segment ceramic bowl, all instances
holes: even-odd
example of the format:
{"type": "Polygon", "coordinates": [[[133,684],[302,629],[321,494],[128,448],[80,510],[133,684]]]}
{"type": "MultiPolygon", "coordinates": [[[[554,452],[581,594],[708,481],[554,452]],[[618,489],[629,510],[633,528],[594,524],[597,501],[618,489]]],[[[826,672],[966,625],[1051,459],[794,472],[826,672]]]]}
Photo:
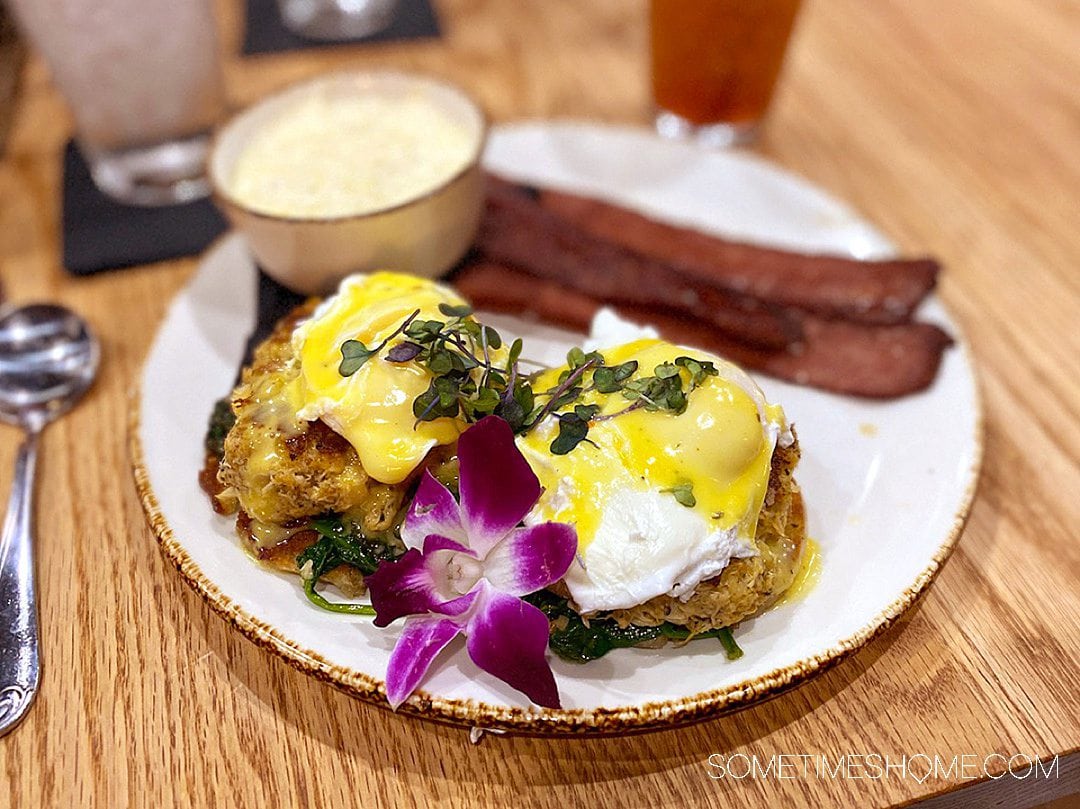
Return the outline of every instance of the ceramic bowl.
{"type": "Polygon", "coordinates": [[[487,119],[478,105],[463,90],[435,78],[388,71],[337,73],[299,84],[266,98],[232,118],[217,133],[207,167],[216,203],[238,231],[242,232],[256,261],[269,275],[290,288],[305,294],[327,294],[347,274],[378,269],[391,269],[431,277],[441,275],[462,257],[476,235],[483,203],[483,181],[480,164],[488,129],[487,119]],[[420,95],[466,129],[474,144],[467,165],[425,192],[392,206],[355,214],[321,217],[267,214],[242,203],[230,190],[233,172],[240,155],[253,136],[293,106],[314,94],[333,96],[377,94],[388,101],[420,95]]]}

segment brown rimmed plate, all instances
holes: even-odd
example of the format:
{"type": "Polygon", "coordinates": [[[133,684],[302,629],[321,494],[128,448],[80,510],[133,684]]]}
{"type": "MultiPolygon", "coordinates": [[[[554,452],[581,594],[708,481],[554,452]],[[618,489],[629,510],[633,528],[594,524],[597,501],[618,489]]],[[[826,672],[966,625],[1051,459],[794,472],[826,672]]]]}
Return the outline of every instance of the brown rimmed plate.
{"type": "MultiPolygon", "coordinates": [[[[740,625],[735,634],[746,655],[729,663],[717,646],[703,640],[678,649],[620,650],[585,666],[552,661],[566,708],[556,711],[530,708],[518,694],[474,668],[463,649],[453,646],[436,671],[398,713],[468,726],[524,733],[579,735],[654,730],[723,714],[773,695],[835,664],[889,626],[927,587],[957,541],[973,497],[981,454],[981,416],[973,372],[962,335],[938,301],[929,300],[920,315],[943,324],[960,342],[947,353],[938,379],[926,392],[894,401],[871,403],[760,379],[769,399],[781,403],[799,430],[804,455],[797,474],[807,503],[810,532],[823,550],[819,582],[809,593],[740,625]]],[[[150,351],[132,413],[131,443],[136,483],[155,536],[187,582],[246,636],[308,673],[372,703],[385,705],[382,677],[396,632],[374,629],[366,620],[321,612],[307,603],[296,578],[262,569],[244,553],[228,520],[214,515],[196,483],[206,419],[214,401],[228,392],[254,317],[255,268],[238,236],[221,239],[203,258],[194,279],[175,299],[150,351]]],[[[745,238],[807,250],[836,251],[867,258],[889,254],[891,245],[866,222],[810,185],[754,157],[732,152],[704,152],[689,144],[662,140],[644,130],[566,123],[527,123],[494,130],[485,159],[488,168],[516,178],[606,197],[663,218],[745,238]]],[[[526,335],[531,358],[555,363],[578,337],[506,318],[491,318],[502,332],[526,335]]]]}

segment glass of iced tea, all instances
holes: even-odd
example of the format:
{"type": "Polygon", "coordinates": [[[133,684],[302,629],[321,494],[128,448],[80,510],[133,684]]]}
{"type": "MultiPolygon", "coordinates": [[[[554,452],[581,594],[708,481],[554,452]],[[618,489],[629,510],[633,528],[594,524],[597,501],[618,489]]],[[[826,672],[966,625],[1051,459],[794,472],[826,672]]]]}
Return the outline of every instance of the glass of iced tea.
{"type": "Polygon", "coordinates": [[[674,137],[693,137],[708,145],[725,146],[752,142],[767,109],[778,78],[800,0],[651,0],[652,95],[658,108],[656,126],[661,134],[674,137]]]}

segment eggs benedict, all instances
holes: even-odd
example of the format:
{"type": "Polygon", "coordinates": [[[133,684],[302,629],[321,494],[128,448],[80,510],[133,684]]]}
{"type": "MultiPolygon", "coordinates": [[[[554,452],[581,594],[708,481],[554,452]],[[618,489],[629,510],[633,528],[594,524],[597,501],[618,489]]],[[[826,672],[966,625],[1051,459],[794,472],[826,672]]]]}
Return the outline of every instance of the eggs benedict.
{"type": "Polygon", "coordinates": [[[457,440],[470,424],[494,413],[510,423],[518,448],[543,490],[524,523],[567,523],[577,531],[577,559],[557,584],[529,598],[550,617],[552,650],[575,659],[591,659],[614,647],[718,632],[772,604],[796,579],[804,538],[802,501],[792,475],[800,451],[781,407],[770,404],[747,373],[718,357],[638,332],[631,340],[587,353],[575,347],[563,367],[528,375],[518,365],[523,343],[504,346],[497,332],[475,319],[466,301],[449,288],[426,279],[388,272],[348,277],[330,299],[306,304],[285,318],[255,352],[225,410],[232,417],[219,450],[210,459],[217,507],[237,514],[238,531],[254,555],[278,569],[301,573],[309,599],[322,607],[347,612],[345,604],[330,604],[313,589],[324,578],[349,596],[364,592],[364,576],[405,552],[399,530],[424,469],[457,492],[457,440]]]}
{"type": "MultiPolygon", "coordinates": [[[[578,558],[562,581],[573,605],[583,616],[605,614],[625,624],[651,626],[670,621],[696,632],[727,626],[767,605],[788,587],[795,576],[803,534],[801,502],[791,474],[799,453],[781,407],[768,404],[761,390],[741,369],[717,357],[655,339],[641,339],[594,353],[594,366],[578,378],[582,393],[575,404],[588,419],[587,437],[565,453],[555,440],[562,420],[550,415],[518,441],[545,490],[526,522],[561,521],[577,526],[578,558]]],[[[537,390],[552,389],[571,372],[571,365],[545,373],[533,383],[537,390]]]]}
{"type": "Polygon", "coordinates": [[[310,303],[281,323],[268,340],[259,347],[231,397],[236,423],[227,435],[217,478],[224,488],[221,498],[230,499],[259,526],[281,525],[302,517],[360,509],[392,517],[406,491],[403,485],[437,446],[453,445],[466,422],[450,417],[418,422],[412,404],[428,385],[428,373],[415,362],[388,362],[382,357],[347,368],[349,346],[371,351],[401,331],[402,324],[445,317],[438,307],[460,307],[465,302],[448,288],[428,280],[394,273],[383,272],[346,278],[337,292],[316,307],[310,303]]]}

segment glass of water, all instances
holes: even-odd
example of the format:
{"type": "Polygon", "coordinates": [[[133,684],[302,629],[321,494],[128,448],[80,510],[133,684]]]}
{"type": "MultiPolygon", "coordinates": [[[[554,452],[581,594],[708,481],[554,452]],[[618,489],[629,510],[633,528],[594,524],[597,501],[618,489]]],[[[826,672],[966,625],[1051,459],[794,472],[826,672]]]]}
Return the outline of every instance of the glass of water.
{"type": "Polygon", "coordinates": [[[9,5],[32,45],[42,55],[74,115],[77,142],[99,189],[118,201],[138,205],[168,205],[203,197],[210,191],[204,174],[211,129],[225,114],[225,96],[211,0],[8,0],[9,5]]]}

